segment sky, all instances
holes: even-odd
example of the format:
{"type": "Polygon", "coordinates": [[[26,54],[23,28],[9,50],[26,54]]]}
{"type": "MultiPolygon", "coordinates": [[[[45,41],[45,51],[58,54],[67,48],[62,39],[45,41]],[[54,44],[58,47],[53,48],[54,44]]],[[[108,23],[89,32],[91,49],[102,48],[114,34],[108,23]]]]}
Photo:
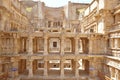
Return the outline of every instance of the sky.
{"type": "Polygon", "coordinates": [[[58,7],[66,5],[68,2],[68,1],[81,3],[89,3],[93,0],[39,0],[45,3],[47,5],[45,6],[54,7],[58,7]]]}

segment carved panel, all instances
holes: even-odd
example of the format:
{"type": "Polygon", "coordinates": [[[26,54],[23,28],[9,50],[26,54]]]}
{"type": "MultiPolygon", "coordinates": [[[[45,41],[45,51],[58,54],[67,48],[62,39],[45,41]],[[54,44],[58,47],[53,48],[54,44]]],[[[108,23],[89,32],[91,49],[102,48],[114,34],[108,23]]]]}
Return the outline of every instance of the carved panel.
{"type": "Polygon", "coordinates": [[[50,39],[49,40],[49,51],[52,52],[60,52],[60,40],[57,38],[52,38],[50,39]]]}

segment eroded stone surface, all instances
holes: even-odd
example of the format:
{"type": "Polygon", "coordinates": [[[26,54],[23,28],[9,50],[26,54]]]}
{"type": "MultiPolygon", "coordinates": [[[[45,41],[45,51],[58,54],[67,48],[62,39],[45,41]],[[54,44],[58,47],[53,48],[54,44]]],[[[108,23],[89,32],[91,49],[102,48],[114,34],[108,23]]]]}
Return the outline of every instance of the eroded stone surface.
{"type": "Polygon", "coordinates": [[[21,80],[120,80],[120,58],[119,60],[120,54],[119,55],[120,45],[120,39],[119,41],[120,33],[119,35],[120,9],[119,0],[94,0],[91,4],[79,3],[74,3],[70,2],[65,6],[55,8],[47,7],[44,3],[39,1],[37,2],[25,0],[20,1],[18,0],[0,0],[0,80],[6,79],[14,80],[12,79],[21,80]]]}

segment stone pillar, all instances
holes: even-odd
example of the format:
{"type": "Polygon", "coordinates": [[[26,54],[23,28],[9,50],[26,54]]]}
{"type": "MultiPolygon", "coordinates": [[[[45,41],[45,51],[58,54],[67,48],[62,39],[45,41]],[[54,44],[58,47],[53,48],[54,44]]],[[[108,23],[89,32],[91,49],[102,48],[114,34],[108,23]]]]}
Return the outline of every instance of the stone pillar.
{"type": "Polygon", "coordinates": [[[48,53],[48,37],[44,37],[44,55],[47,55],[48,53]]]}
{"type": "Polygon", "coordinates": [[[28,59],[27,63],[28,65],[27,64],[28,72],[28,77],[33,77],[33,60],[32,59],[28,59]]]}
{"type": "MultiPolygon", "coordinates": [[[[22,40],[22,52],[24,52],[24,38],[20,39],[22,40]]],[[[29,38],[28,41],[29,43],[29,38]]],[[[28,49],[28,51],[29,51],[29,50],[28,49]]]]}
{"type": "Polygon", "coordinates": [[[19,76],[18,71],[18,64],[19,60],[14,58],[11,58],[12,66],[13,76],[14,78],[19,76]]]}
{"type": "Polygon", "coordinates": [[[79,54],[78,43],[79,38],[75,38],[75,54],[79,54]]]}
{"type": "Polygon", "coordinates": [[[47,62],[49,61],[45,60],[44,61],[44,76],[48,76],[48,69],[47,66],[48,68],[47,62]]]}
{"type": "Polygon", "coordinates": [[[64,77],[64,60],[61,60],[60,71],[61,69],[61,77],[64,77]]]}
{"type": "Polygon", "coordinates": [[[9,53],[15,53],[14,48],[15,50],[14,38],[10,38],[9,43],[9,53]]]}
{"type": "Polygon", "coordinates": [[[75,61],[75,66],[74,64],[75,68],[75,77],[79,77],[79,64],[77,58],[75,61]]]}
{"type": "Polygon", "coordinates": [[[61,38],[61,55],[64,55],[64,46],[65,44],[64,43],[65,39],[63,35],[61,38]]]}
{"type": "Polygon", "coordinates": [[[91,38],[89,38],[89,54],[92,54],[93,52],[93,41],[95,41],[91,38]]]}
{"type": "Polygon", "coordinates": [[[115,48],[118,48],[118,39],[117,38],[113,41],[115,41],[114,46],[115,44],[115,48]]]}
{"type": "Polygon", "coordinates": [[[115,68],[111,67],[109,68],[110,70],[110,72],[111,80],[114,76],[115,78],[115,68]]]}
{"type": "Polygon", "coordinates": [[[90,80],[97,80],[98,70],[101,70],[99,65],[101,65],[100,62],[98,66],[98,63],[95,61],[99,59],[95,58],[97,59],[93,58],[91,58],[89,61],[89,74],[90,80]]]}
{"type": "Polygon", "coordinates": [[[2,40],[0,36],[0,56],[2,52],[2,40]]]}
{"type": "Polygon", "coordinates": [[[120,79],[120,69],[118,72],[118,79],[120,79]]]}
{"type": "Polygon", "coordinates": [[[28,39],[28,46],[29,44],[28,49],[28,54],[31,54],[29,55],[33,54],[33,37],[30,36],[28,39]]]}
{"type": "Polygon", "coordinates": [[[39,48],[40,40],[41,39],[37,38],[37,52],[39,52],[39,48]]]}
{"type": "Polygon", "coordinates": [[[116,68],[115,70],[115,76],[116,80],[119,80],[119,72],[116,68]]]}
{"type": "Polygon", "coordinates": [[[110,48],[113,48],[113,44],[111,43],[113,43],[113,39],[111,38],[110,37],[109,42],[110,48]]]}
{"type": "Polygon", "coordinates": [[[29,52],[29,41],[30,40],[26,39],[26,52],[29,52]]]}
{"type": "MultiPolygon", "coordinates": [[[[108,44],[110,44],[108,42],[108,38],[106,37],[101,39],[103,47],[102,48],[101,52],[104,54],[107,53],[107,52],[109,48],[108,44]],[[102,51],[103,51],[104,52],[102,52],[102,51]]],[[[98,44],[98,46],[99,46],[99,45],[98,44]]]]}
{"type": "Polygon", "coordinates": [[[18,38],[14,38],[14,54],[18,54],[18,38]]]}
{"type": "Polygon", "coordinates": [[[81,39],[79,40],[80,44],[79,42],[80,46],[80,52],[83,52],[83,48],[82,41],[81,39]]]}
{"type": "MultiPolygon", "coordinates": [[[[2,64],[0,64],[0,72],[2,72],[2,64]]],[[[1,57],[0,59],[0,63],[2,63],[3,62],[1,57]]]]}

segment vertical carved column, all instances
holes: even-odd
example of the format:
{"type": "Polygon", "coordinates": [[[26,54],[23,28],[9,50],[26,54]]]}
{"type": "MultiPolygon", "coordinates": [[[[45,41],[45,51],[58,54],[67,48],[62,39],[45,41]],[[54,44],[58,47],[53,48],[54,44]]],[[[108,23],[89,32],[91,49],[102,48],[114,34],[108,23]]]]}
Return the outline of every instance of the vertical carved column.
{"type": "Polygon", "coordinates": [[[119,47],[118,46],[118,39],[113,40],[115,41],[114,45],[115,43],[115,48],[119,47]]]}
{"type": "Polygon", "coordinates": [[[14,75],[12,76],[17,77],[19,76],[18,71],[18,64],[19,60],[14,58],[11,58],[12,66],[12,70],[14,71],[14,75]]]}
{"type": "Polygon", "coordinates": [[[14,38],[14,54],[18,54],[18,38],[14,38]]]}
{"type": "Polygon", "coordinates": [[[27,63],[28,65],[27,64],[28,70],[29,74],[28,72],[28,77],[33,77],[33,60],[32,59],[28,59],[27,63]]]}
{"type": "Polygon", "coordinates": [[[9,53],[9,45],[10,41],[9,43],[10,38],[6,38],[6,46],[5,44],[6,50],[5,51],[8,55],[9,53]]]}
{"type": "Polygon", "coordinates": [[[44,55],[47,55],[48,53],[48,37],[44,37],[44,55]]]}
{"type": "Polygon", "coordinates": [[[45,60],[44,61],[44,76],[48,76],[48,72],[47,65],[48,67],[47,62],[49,61],[45,60]]]}
{"type": "Polygon", "coordinates": [[[2,55],[4,52],[4,40],[1,36],[0,40],[0,44],[1,50],[0,51],[2,55]]]}
{"type": "Polygon", "coordinates": [[[98,70],[101,70],[101,66],[100,61],[95,62],[97,61],[95,60],[101,60],[97,58],[91,58],[89,61],[89,73],[90,79],[95,80],[97,80],[98,72],[98,70]]]}
{"type": "Polygon", "coordinates": [[[110,75],[112,79],[115,75],[115,69],[112,67],[108,68],[110,69],[110,75]]]}
{"type": "Polygon", "coordinates": [[[120,69],[118,72],[118,79],[120,79],[120,69]]]}
{"type": "Polygon", "coordinates": [[[24,38],[20,39],[22,40],[22,52],[24,52],[24,38]]]}
{"type": "Polygon", "coordinates": [[[115,70],[115,76],[116,80],[119,80],[119,72],[116,68],[115,70]]]}
{"type": "MultiPolygon", "coordinates": [[[[101,40],[102,42],[103,40],[103,46],[101,51],[103,51],[103,53],[107,53],[109,46],[108,47],[109,42],[108,44],[108,38],[106,37],[101,40]],[[104,47],[104,48],[103,49],[103,47],[104,47]]],[[[118,45],[118,44],[117,43],[117,45],[118,45]]]]}
{"type": "Polygon", "coordinates": [[[0,35],[0,56],[2,52],[2,40],[0,35]]]}
{"type": "Polygon", "coordinates": [[[64,55],[64,46],[65,44],[64,43],[65,39],[63,35],[61,38],[61,55],[64,55]]]}
{"type": "Polygon", "coordinates": [[[110,37],[109,41],[108,45],[109,43],[109,48],[112,48],[112,39],[110,37]]]}
{"type": "Polygon", "coordinates": [[[75,59],[75,66],[74,64],[75,68],[75,76],[78,77],[79,77],[79,64],[77,59],[75,59]]]}
{"type": "Polygon", "coordinates": [[[82,41],[80,38],[80,52],[83,52],[83,48],[82,41]]]}
{"type": "MultiPolygon", "coordinates": [[[[0,72],[2,72],[2,64],[0,64],[0,72]]],[[[3,62],[1,57],[0,59],[0,63],[2,63],[3,62]]]]}
{"type": "Polygon", "coordinates": [[[28,39],[28,46],[29,44],[28,48],[28,52],[29,54],[33,54],[33,37],[30,36],[28,39]]]}
{"type": "Polygon", "coordinates": [[[37,38],[37,52],[39,52],[39,48],[40,40],[41,39],[37,38]]]}
{"type": "Polygon", "coordinates": [[[28,48],[29,50],[29,41],[30,40],[26,39],[26,52],[29,52],[28,48]]]}
{"type": "Polygon", "coordinates": [[[95,72],[94,63],[91,59],[89,62],[90,63],[89,66],[89,74],[91,79],[94,79],[95,75],[96,76],[95,72]]]}
{"type": "Polygon", "coordinates": [[[89,54],[92,54],[93,52],[93,41],[95,41],[91,38],[89,38],[89,54]]]}
{"type": "Polygon", "coordinates": [[[79,54],[78,46],[78,42],[79,38],[76,37],[75,40],[75,54],[79,54]]]}
{"type": "Polygon", "coordinates": [[[61,66],[60,64],[61,73],[61,77],[64,77],[64,60],[61,60],[61,66]]]}

